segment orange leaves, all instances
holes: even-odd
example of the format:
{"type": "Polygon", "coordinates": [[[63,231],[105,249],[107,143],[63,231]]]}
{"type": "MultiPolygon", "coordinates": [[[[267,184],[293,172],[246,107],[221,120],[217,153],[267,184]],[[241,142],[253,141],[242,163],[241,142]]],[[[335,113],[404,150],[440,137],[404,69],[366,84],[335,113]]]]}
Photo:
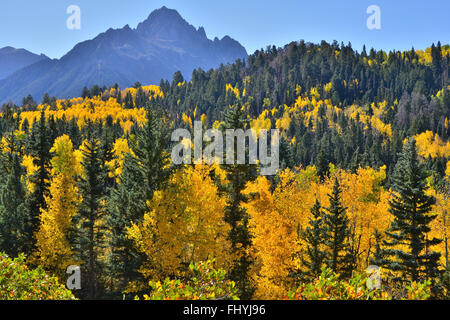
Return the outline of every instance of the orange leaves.
{"type": "MultiPolygon", "coordinates": [[[[298,235],[303,229],[311,215],[310,209],[313,205],[316,198],[320,200],[323,206],[328,206],[328,199],[327,194],[331,193],[334,178],[327,179],[324,183],[319,183],[314,166],[297,172],[293,172],[288,169],[280,174],[280,180],[275,189],[271,192],[271,184],[265,177],[261,177],[248,185],[244,193],[252,197],[245,206],[250,216],[249,225],[250,231],[253,237],[251,253],[256,261],[252,276],[256,290],[256,297],[264,299],[274,299],[281,298],[286,295],[293,280],[289,275],[293,272],[301,272],[303,267],[298,256],[305,250],[305,245],[298,235]]],[[[385,177],[385,167],[378,170],[367,168],[360,168],[356,174],[338,170],[334,171],[340,178],[343,191],[343,204],[349,207],[349,217],[357,238],[360,238],[360,251],[366,258],[372,245],[370,238],[376,229],[385,230],[389,224],[388,203],[389,193],[380,186],[385,177]]]]}

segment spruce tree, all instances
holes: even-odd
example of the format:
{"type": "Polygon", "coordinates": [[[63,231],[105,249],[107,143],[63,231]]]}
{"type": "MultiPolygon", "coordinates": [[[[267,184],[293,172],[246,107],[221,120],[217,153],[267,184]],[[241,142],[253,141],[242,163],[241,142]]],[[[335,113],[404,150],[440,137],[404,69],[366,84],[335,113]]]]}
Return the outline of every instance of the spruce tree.
{"type": "Polygon", "coordinates": [[[127,238],[126,232],[126,228],[131,226],[132,221],[136,223],[141,220],[147,208],[146,203],[146,194],[142,184],[143,178],[137,159],[132,154],[128,153],[124,159],[122,174],[120,174],[118,188],[112,190],[108,203],[108,212],[107,223],[110,235],[109,241],[110,254],[108,258],[108,273],[112,283],[111,285],[113,293],[121,294],[124,290],[130,281],[135,281],[141,278],[140,273],[138,272],[142,259],[142,255],[136,251],[132,241],[127,238]]]}
{"type": "Polygon", "coordinates": [[[328,249],[327,264],[334,272],[342,272],[344,271],[349,272],[345,269],[348,259],[347,253],[348,245],[347,240],[350,232],[349,227],[349,221],[346,212],[347,208],[342,205],[341,196],[342,191],[337,177],[335,177],[332,193],[328,194],[329,202],[329,207],[324,208],[325,210],[324,219],[324,233],[325,243],[328,249]]]}
{"type": "Polygon", "coordinates": [[[312,216],[309,221],[309,227],[308,225],[302,235],[302,236],[306,244],[306,258],[302,258],[302,262],[308,269],[308,275],[315,277],[321,274],[321,268],[324,262],[327,255],[323,249],[325,240],[323,236],[323,214],[321,204],[317,198],[314,205],[311,209],[312,216]]]}
{"type": "Polygon", "coordinates": [[[383,255],[382,242],[383,234],[379,231],[376,229],[373,235],[375,239],[375,250],[372,256],[369,260],[371,265],[372,264],[378,266],[382,266],[383,264],[383,255]]]}
{"type": "Polygon", "coordinates": [[[8,154],[9,162],[9,173],[6,175],[6,179],[0,190],[0,252],[5,252],[13,257],[17,257],[19,253],[25,252],[28,238],[26,232],[27,212],[25,204],[25,189],[21,180],[23,175],[23,169],[18,153],[8,154]]]}
{"type": "Polygon", "coordinates": [[[294,162],[294,158],[292,150],[290,145],[286,138],[282,136],[280,140],[279,156],[280,162],[280,169],[281,171],[287,168],[293,168],[295,164],[294,162]]]}
{"type": "Polygon", "coordinates": [[[159,105],[151,104],[146,104],[146,122],[143,127],[137,134],[137,144],[133,149],[141,169],[143,178],[142,185],[145,191],[145,199],[150,200],[153,196],[154,191],[162,189],[171,172],[170,163],[170,154],[167,150],[169,145],[169,129],[166,122],[159,105]]]}
{"type": "Polygon", "coordinates": [[[102,269],[102,265],[99,256],[101,250],[104,246],[105,227],[103,219],[105,209],[102,203],[105,198],[105,180],[107,175],[107,171],[104,164],[101,160],[100,142],[96,139],[92,139],[84,145],[82,165],[84,173],[79,182],[79,190],[82,197],[82,201],[79,207],[79,214],[74,218],[77,227],[74,243],[79,260],[83,262],[82,267],[84,283],[85,293],[86,298],[91,299],[98,298],[101,287],[99,279],[102,269]]]}
{"type": "MultiPolygon", "coordinates": [[[[221,166],[225,170],[228,183],[226,186],[221,186],[222,191],[227,194],[227,205],[225,209],[225,221],[230,224],[231,228],[229,238],[231,242],[232,250],[241,257],[235,264],[231,272],[231,279],[237,283],[241,299],[250,299],[253,294],[253,292],[248,275],[249,270],[252,262],[250,256],[244,251],[250,246],[251,242],[248,226],[248,213],[242,206],[248,199],[242,192],[248,182],[253,180],[256,176],[256,165],[244,164],[225,164],[221,166]]],[[[245,130],[247,126],[247,120],[241,104],[239,102],[225,112],[224,116],[225,120],[225,124],[222,130],[233,129],[235,130],[240,129],[245,130]]],[[[233,140],[234,145],[233,156],[236,160],[236,144],[233,140]]]]}
{"type": "Polygon", "coordinates": [[[387,239],[383,242],[385,249],[383,249],[384,265],[387,269],[399,272],[403,278],[413,281],[436,278],[439,274],[439,265],[440,253],[432,251],[433,246],[440,243],[440,239],[435,238],[429,239],[430,223],[438,216],[430,213],[435,202],[435,197],[425,194],[428,188],[426,179],[428,175],[423,164],[419,162],[415,140],[410,138],[405,145],[394,170],[392,181],[393,196],[389,203],[389,211],[394,217],[389,228],[386,232],[387,239]]]}
{"type": "Polygon", "coordinates": [[[329,175],[329,163],[327,159],[326,155],[323,149],[321,149],[317,157],[316,161],[316,165],[317,173],[321,182],[323,182],[329,175]]]}
{"type": "Polygon", "coordinates": [[[29,214],[29,220],[27,224],[28,246],[28,254],[32,251],[35,245],[34,235],[39,226],[41,209],[47,209],[46,204],[45,197],[48,193],[48,189],[50,184],[50,166],[51,156],[50,149],[53,143],[51,139],[51,135],[46,123],[45,114],[43,108],[39,121],[33,125],[28,143],[29,154],[33,157],[33,162],[37,169],[35,173],[29,178],[34,187],[32,192],[27,197],[26,201],[29,214]]]}

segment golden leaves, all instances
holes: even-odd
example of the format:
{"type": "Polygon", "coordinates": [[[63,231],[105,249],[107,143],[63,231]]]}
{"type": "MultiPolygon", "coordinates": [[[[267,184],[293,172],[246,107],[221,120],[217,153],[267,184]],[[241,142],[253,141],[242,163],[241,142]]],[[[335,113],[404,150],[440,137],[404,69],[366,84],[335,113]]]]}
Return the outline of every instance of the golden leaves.
{"type": "Polygon", "coordinates": [[[231,264],[233,260],[230,253],[230,245],[227,239],[229,228],[223,219],[226,202],[224,198],[218,195],[218,191],[209,174],[214,167],[205,165],[198,165],[194,167],[187,167],[174,173],[165,189],[155,192],[153,199],[149,203],[149,212],[145,214],[142,223],[132,225],[128,230],[128,237],[133,240],[137,248],[147,256],[147,261],[140,271],[147,277],[162,279],[169,275],[179,276],[184,272],[183,265],[215,257],[217,263],[222,266],[231,264]]]}

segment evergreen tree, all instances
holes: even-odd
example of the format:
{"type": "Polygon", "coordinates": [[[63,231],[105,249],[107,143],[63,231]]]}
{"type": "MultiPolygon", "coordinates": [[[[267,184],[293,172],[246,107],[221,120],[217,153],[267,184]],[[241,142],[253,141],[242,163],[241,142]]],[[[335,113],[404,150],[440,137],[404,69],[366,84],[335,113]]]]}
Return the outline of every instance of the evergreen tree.
{"type": "Polygon", "coordinates": [[[28,244],[28,252],[32,251],[35,245],[35,240],[34,235],[39,227],[41,209],[47,209],[45,197],[48,193],[48,189],[50,185],[50,166],[51,156],[50,149],[53,143],[51,140],[51,135],[46,123],[44,110],[42,110],[39,121],[33,125],[28,144],[29,153],[33,158],[33,162],[37,169],[35,173],[30,177],[30,181],[33,185],[33,190],[27,197],[26,201],[29,214],[29,220],[27,224],[28,244]]]}
{"type": "Polygon", "coordinates": [[[28,239],[26,232],[27,212],[25,204],[25,189],[22,183],[23,169],[21,165],[19,156],[15,153],[8,155],[10,165],[9,172],[6,176],[6,179],[0,190],[0,251],[5,252],[13,257],[17,257],[19,253],[25,252],[26,242],[28,239]]]}
{"type": "Polygon", "coordinates": [[[329,175],[329,163],[326,156],[325,152],[321,149],[317,157],[316,162],[317,175],[318,175],[321,182],[323,182],[329,175]]]}
{"type": "Polygon", "coordinates": [[[287,168],[293,168],[294,166],[294,158],[291,147],[289,143],[286,139],[286,138],[282,136],[280,140],[279,158],[280,160],[280,170],[283,170],[287,168]]]}
{"type": "MultiPolygon", "coordinates": [[[[228,196],[227,205],[225,209],[225,221],[230,224],[231,228],[229,236],[233,252],[239,254],[240,258],[235,264],[231,273],[231,279],[237,283],[241,299],[250,299],[253,294],[248,274],[251,264],[251,257],[244,251],[250,246],[251,242],[248,226],[248,215],[242,204],[247,201],[247,197],[241,193],[248,182],[253,180],[256,176],[256,165],[244,164],[225,164],[221,167],[225,170],[228,184],[220,187],[228,196]]],[[[238,103],[224,113],[225,123],[222,130],[233,129],[235,130],[240,129],[245,130],[247,126],[247,120],[241,104],[238,103]]],[[[234,145],[233,155],[233,159],[237,158],[236,141],[233,141],[234,145]]]]}
{"type": "Polygon", "coordinates": [[[369,261],[371,262],[369,263],[378,266],[382,266],[383,264],[383,255],[382,242],[383,234],[377,230],[376,229],[373,235],[375,239],[375,250],[372,256],[369,261]]]}
{"type": "Polygon", "coordinates": [[[138,280],[141,277],[138,271],[142,260],[141,254],[136,251],[131,240],[127,239],[126,228],[131,226],[131,221],[136,223],[142,219],[147,208],[146,203],[146,194],[142,184],[143,178],[137,159],[129,153],[124,158],[123,169],[117,189],[112,190],[108,203],[108,212],[107,223],[110,234],[109,241],[110,255],[108,259],[108,273],[111,280],[111,286],[114,293],[121,294],[127,286],[129,282],[138,280]]]}
{"type": "Polygon", "coordinates": [[[414,281],[429,278],[436,278],[439,273],[438,269],[440,253],[431,251],[431,247],[442,242],[438,238],[429,239],[430,224],[437,216],[431,213],[432,206],[435,202],[435,198],[426,194],[428,188],[426,180],[428,176],[423,164],[419,162],[415,140],[410,138],[405,145],[397,163],[392,178],[392,188],[395,192],[391,201],[389,211],[394,217],[389,229],[385,232],[388,239],[383,242],[385,249],[383,250],[384,264],[387,269],[400,272],[402,277],[414,281]]]}
{"type": "Polygon", "coordinates": [[[347,271],[346,266],[348,259],[347,253],[348,245],[347,240],[350,232],[349,227],[349,222],[346,213],[347,208],[342,205],[341,196],[342,191],[337,177],[335,177],[332,193],[328,194],[329,202],[329,207],[325,208],[324,221],[324,233],[325,243],[328,249],[327,262],[328,266],[335,272],[340,272],[347,271]]]}
{"type": "Polygon", "coordinates": [[[161,112],[160,106],[146,104],[146,122],[142,129],[138,131],[137,138],[137,144],[133,149],[141,169],[143,178],[143,187],[146,195],[145,199],[150,200],[153,196],[154,191],[162,189],[163,185],[167,180],[171,172],[170,163],[170,154],[167,150],[169,143],[169,129],[161,112]]]}
{"type": "Polygon", "coordinates": [[[302,235],[307,247],[306,248],[306,255],[307,259],[302,258],[302,263],[307,267],[309,271],[309,275],[313,277],[320,275],[322,266],[325,261],[327,255],[323,248],[325,240],[323,237],[323,213],[321,209],[322,208],[320,203],[317,199],[314,205],[311,209],[312,216],[309,221],[309,227],[308,225],[302,235]]]}
{"type": "Polygon", "coordinates": [[[92,139],[83,145],[83,157],[82,164],[84,173],[79,182],[79,190],[82,197],[82,201],[79,207],[79,212],[75,219],[75,224],[78,225],[74,241],[76,251],[79,259],[83,262],[82,269],[84,276],[84,281],[85,295],[87,299],[94,299],[99,297],[101,286],[99,275],[101,275],[102,265],[99,257],[100,251],[104,246],[104,241],[105,227],[103,219],[105,211],[103,204],[105,197],[105,182],[107,170],[101,160],[100,147],[100,143],[97,139],[92,139]]]}

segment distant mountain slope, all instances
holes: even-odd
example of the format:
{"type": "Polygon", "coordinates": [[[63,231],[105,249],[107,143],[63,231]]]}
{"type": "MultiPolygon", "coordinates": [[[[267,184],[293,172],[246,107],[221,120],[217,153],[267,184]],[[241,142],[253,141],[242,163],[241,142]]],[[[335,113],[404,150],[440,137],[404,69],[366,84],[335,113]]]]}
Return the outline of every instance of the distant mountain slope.
{"type": "Polygon", "coordinates": [[[244,47],[234,40],[227,36],[220,40],[216,38],[212,40],[208,39],[203,28],[196,29],[182,18],[177,11],[163,7],[151,13],[148,19],[138,25],[136,29],[132,29],[127,25],[121,29],[110,29],[93,39],[78,44],[59,60],[44,60],[29,66],[13,74],[0,82],[0,103],[11,101],[17,102],[30,93],[36,100],[40,100],[44,93],[63,98],[78,96],[84,86],[91,86],[95,84],[109,86],[117,83],[122,87],[128,87],[138,81],[144,84],[159,84],[161,79],[171,79],[174,73],[180,70],[185,78],[190,78],[193,70],[199,67],[206,69],[217,67],[221,64],[231,63],[238,59],[247,58],[247,53],[244,47]]]}
{"type": "Polygon", "coordinates": [[[23,68],[33,64],[37,62],[49,58],[42,54],[38,55],[30,52],[24,49],[18,49],[7,46],[9,47],[0,48],[0,79],[4,79],[13,73],[23,68]]]}

